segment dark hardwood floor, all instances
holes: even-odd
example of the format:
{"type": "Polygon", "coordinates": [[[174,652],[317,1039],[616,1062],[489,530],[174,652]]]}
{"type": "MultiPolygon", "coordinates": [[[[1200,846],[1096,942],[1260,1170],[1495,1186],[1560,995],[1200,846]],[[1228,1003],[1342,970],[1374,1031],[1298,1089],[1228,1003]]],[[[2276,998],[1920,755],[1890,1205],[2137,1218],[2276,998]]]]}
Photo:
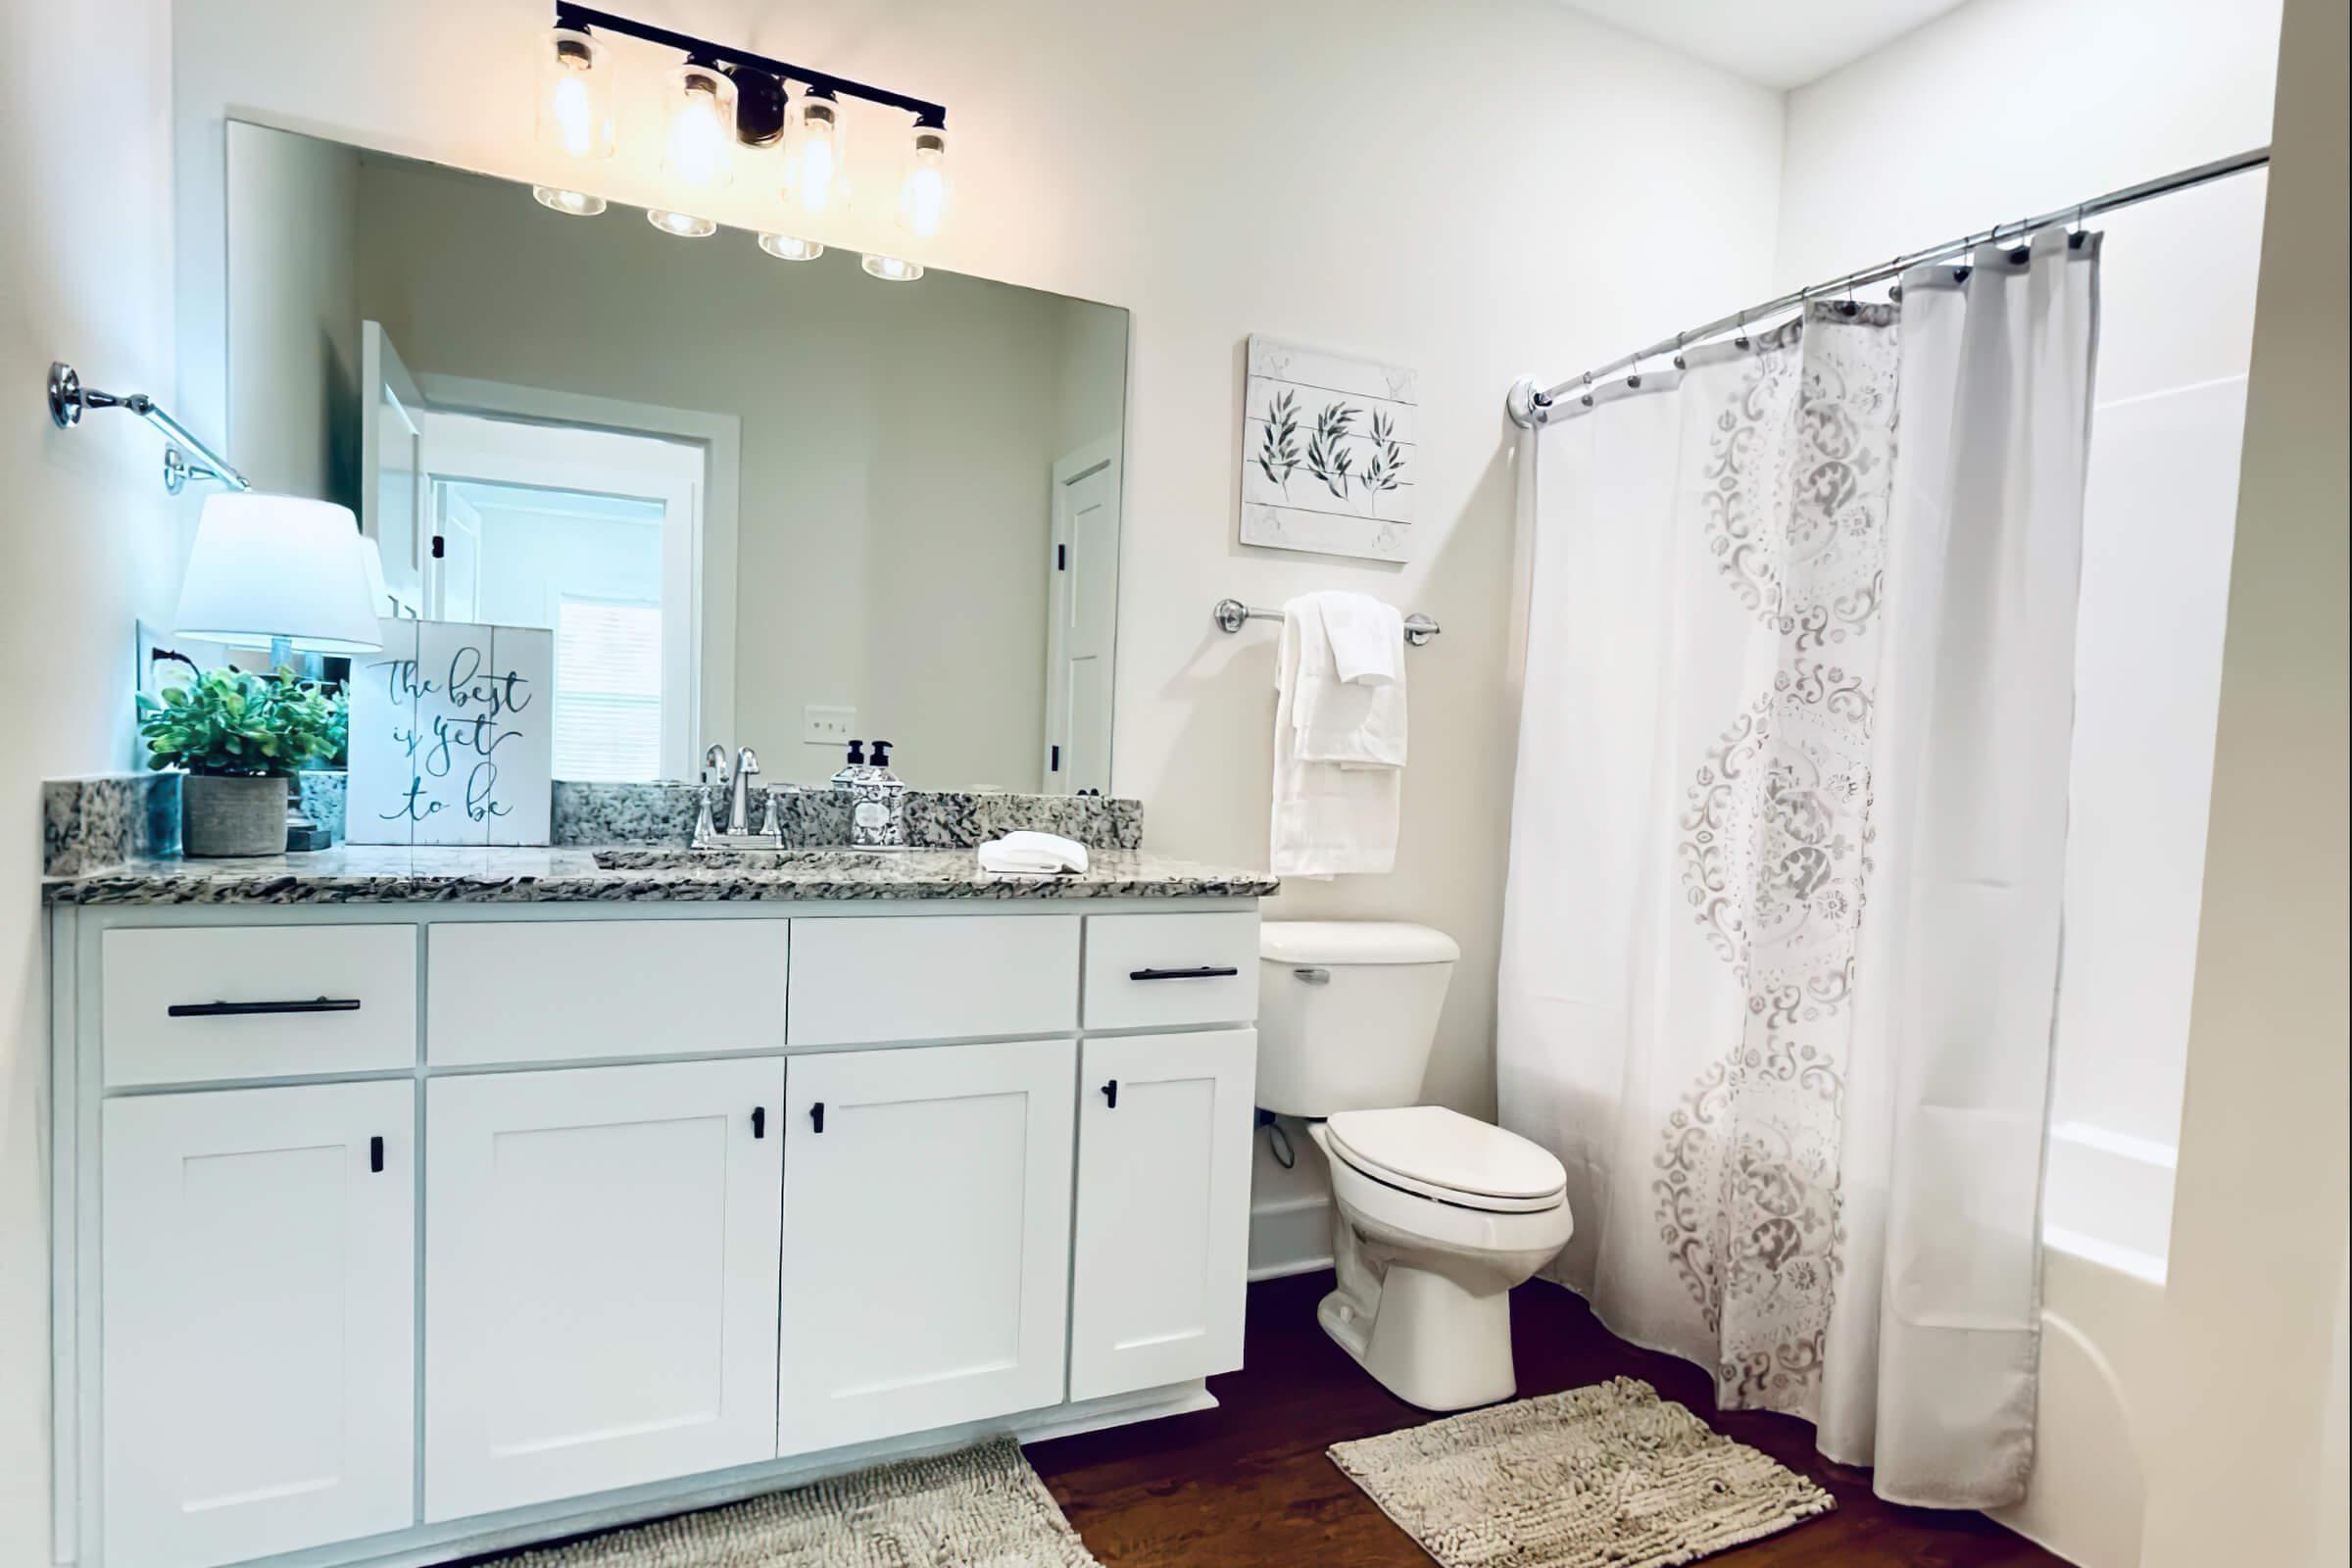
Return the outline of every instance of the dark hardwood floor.
{"type": "MultiPolygon", "coordinates": [[[[1210,1381],[1220,1409],[1036,1445],[1025,1450],[1092,1550],[1110,1568],[1429,1568],[1430,1559],[1324,1457],[1327,1445],[1422,1423],[1433,1417],[1393,1397],[1320,1332],[1313,1309],[1332,1279],[1323,1273],[1253,1285],[1250,1298],[1245,1370],[1210,1381]]],[[[1813,1452],[1811,1427],[1788,1417],[1752,1413],[1716,1414],[1708,1378],[1684,1361],[1625,1345],[1601,1328],[1579,1298],[1548,1284],[1530,1284],[1513,1298],[1513,1332],[1521,1394],[1543,1394],[1626,1375],[1642,1378],[1723,1431],[1815,1480],[1838,1498],[1838,1509],[1771,1539],[1707,1559],[1726,1568],[1833,1564],[1853,1568],[2059,1568],[2063,1561],[1980,1516],[1900,1508],[1873,1496],[1866,1472],[1829,1464],[1813,1452]]]]}

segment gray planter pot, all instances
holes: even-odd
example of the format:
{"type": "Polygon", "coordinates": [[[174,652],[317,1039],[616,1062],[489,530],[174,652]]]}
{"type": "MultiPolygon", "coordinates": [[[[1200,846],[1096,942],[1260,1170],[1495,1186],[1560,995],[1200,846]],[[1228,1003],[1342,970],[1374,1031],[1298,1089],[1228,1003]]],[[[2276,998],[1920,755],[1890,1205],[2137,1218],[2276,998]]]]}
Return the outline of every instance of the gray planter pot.
{"type": "Polygon", "coordinates": [[[280,855],[286,850],[287,781],[284,777],[188,774],[182,781],[182,849],[185,856],[207,858],[280,855]]]}

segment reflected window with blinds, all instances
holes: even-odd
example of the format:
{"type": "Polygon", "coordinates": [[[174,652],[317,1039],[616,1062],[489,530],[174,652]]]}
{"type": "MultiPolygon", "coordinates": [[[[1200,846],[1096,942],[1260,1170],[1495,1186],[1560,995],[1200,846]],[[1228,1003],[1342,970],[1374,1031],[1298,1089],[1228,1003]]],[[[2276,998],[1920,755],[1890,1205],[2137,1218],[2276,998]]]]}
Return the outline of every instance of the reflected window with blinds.
{"type": "Polygon", "coordinates": [[[661,776],[662,710],[662,614],[659,603],[613,601],[565,596],[560,600],[556,620],[556,711],[553,736],[553,772],[559,779],[642,782],[661,776]]]}

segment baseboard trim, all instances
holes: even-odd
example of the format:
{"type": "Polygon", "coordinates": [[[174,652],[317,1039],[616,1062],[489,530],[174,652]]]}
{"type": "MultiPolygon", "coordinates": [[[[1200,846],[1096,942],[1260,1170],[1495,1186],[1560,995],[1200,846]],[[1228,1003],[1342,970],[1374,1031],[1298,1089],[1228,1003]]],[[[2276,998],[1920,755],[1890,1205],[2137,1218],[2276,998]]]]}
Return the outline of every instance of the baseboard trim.
{"type": "Polygon", "coordinates": [[[1329,1200],[1318,1193],[1268,1201],[1252,1207],[1250,1218],[1248,1279],[1253,1282],[1332,1268],[1329,1200]]]}

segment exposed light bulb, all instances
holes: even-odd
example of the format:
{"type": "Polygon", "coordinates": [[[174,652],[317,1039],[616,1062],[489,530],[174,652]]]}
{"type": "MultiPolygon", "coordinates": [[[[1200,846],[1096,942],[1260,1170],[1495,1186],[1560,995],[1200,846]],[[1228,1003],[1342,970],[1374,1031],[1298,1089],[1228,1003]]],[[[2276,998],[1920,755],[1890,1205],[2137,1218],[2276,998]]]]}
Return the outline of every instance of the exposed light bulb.
{"type": "Polygon", "coordinates": [[[541,205],[554,211],[572,216],[595,216],[604,212],[609,204],[604,197],[584,192],[535,184],[532,188],[533,199],[541,205]]]}
{"type": "Polygon", "coordinates": [[[787,261],[810,261],[820,258],[826,249],[821,243],[779,233],[761,233],[759,237],[760,248],[770,256],[787,261]]]}
{"type": "Polygon", "coordinates": [[[793,121],[797,132],[788,153],[787,191],[808,217],[821,217],[836,198],[842,167],[842,129],[838,103],[830,97],[810,93],[798,104],[793,121]]]}
{"type": "Polygon", "coordinates": [[[663,170],[666,174],[697,190],[725,186],[732,176],[735,90],[732,81],[713,68],[689,63],[675,72],[664,140],[663,170]]]}
{"type": "Polygon", "coordinates": [[[876,253],[866,253],[861,256],[861,268],[869,275],[881,280],[892,282],[907,282],[923,277],[925,270],[921,265],[904,259],[876,253]]]}
{"type": "Polygon", "coordinates": [[[613,138],[609,71],[599,70],[598,43],[586,31],[560,27],[549,33],[540,71],[538,104],[539,139],[571,159],[602,159],[613,151],[613,138]]]}
{"type": "Polygon", "coordinates": [[[681,237],[706,237],[715,232],[717,224],[710,219],[670,210],[653,209],[647,212],[648,222],[662,231],[681,237]]]}
{"type": "Polygon", "coordinates": [[[899,196],[899,222],[918,238],[928,239],[936,236],[942,223],[948,200],[945,161],[946,140],[944,128],[917,124],[913,133],[910,163],[899,196]]]}

